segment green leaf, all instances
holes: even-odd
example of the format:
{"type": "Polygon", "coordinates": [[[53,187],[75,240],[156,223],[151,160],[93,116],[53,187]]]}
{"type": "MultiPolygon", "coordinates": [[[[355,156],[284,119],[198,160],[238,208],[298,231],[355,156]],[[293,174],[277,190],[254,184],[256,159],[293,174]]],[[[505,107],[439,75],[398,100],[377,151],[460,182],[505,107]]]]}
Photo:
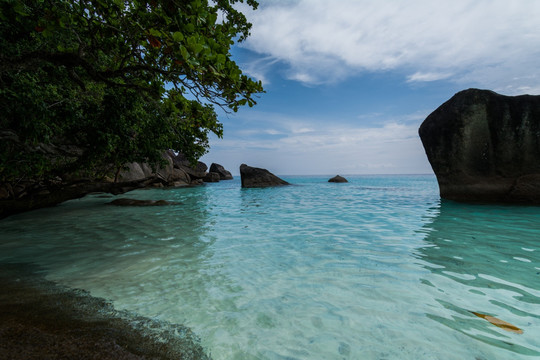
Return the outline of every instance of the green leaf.
{"type": "Polygon", "coordinates": [[[184,40],[184,36],[183,35],[181,32],[174,32],[173,35],[173,40],[176,42],[180,42],[184,40]]]}
{"type": "Polygon", "coordinates": [[[192,47],[194,55],[198,55],[203,49],[203,45],[199,44],[194,44],[192,47]]]}
{"type": "Polygon", "coordinates": [[[156,37],[158,37],[162,36],[162,32],[156,29],[152,28],[150,30],[149,28],[149,33],[152,35],[156,37]]]}
{"type": "Polygon", "coordinates": [[[190,59],[189,58],[189,54],[186,48],[185,47],[181,47],[180,50],[182,57],[186,60],[190,59]]]}

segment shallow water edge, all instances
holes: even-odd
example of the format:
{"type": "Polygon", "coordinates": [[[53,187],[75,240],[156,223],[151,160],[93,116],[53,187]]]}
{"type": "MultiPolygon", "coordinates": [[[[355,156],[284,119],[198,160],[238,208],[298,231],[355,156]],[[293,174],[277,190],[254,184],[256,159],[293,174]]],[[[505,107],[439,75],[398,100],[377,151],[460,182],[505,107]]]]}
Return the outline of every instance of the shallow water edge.
{"type": "Polygon", "coordinates": [[[117,311],[110,302],[100,298],[93,297],[86,291],[64,287],[45,279],[43,273],[33,265],[29,264],[0,265],[0,354],[7,359],[51,359],[66,358],[89,359],[127,359],[131,360],[146,359],[210,359],[191,330],[184,326],[158,321],[125,311],[117,311]]]}

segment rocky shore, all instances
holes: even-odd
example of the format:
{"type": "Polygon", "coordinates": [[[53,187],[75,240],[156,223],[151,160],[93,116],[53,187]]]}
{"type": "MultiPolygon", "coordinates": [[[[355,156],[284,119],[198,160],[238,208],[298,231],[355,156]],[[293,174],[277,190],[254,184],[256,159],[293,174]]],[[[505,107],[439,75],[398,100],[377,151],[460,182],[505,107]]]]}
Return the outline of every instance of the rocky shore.
{"type": "Polygon", "coordinates": [[[194,359],[210,359],[201,346],[198,339],[188,327],[160,322],[125,312],[116,311],[111,304],[102,299],[92,297],[84,291],[67,289],[46,280],[28,271],[29,264],[22,265],[1,265],[0,270],[0,358],[15,360],[34,360],[64,359],[91,360],[194,359]]]}
{"type": "Polygon", "coordinates": [[[193,165],[183,154],[167,150],[162,153],[164,165],[155,169],[145,163],[129,163],[113,178],[94,179],[67,175],[44,181],[36,179],[26,179],[15,184],[0,183],[0,219],[13,214],[56,205],[68,200],[79,198],[91,193],[100,192],[115,194],[121,194],[135,189],[148,188],[183,187],[200,185],[206,182],[214,182],[233,179],[231,173],[218,164],[212,163],[209,172],[207,165],[200,161],[193,165]]]}

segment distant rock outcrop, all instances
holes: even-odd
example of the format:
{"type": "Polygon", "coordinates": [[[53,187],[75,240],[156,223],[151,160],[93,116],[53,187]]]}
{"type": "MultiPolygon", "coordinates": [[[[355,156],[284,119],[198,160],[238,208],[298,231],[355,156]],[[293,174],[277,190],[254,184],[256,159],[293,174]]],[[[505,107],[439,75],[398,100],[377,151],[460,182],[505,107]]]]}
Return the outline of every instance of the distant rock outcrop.
{"type": "Polygon", "coordinates": [[[247,188],[268,187],[274,186],[289,185],[289,183],[281,179],[268,171],[269,170],[249,166],[243,163],[240,167],[241,183],[243,188],[247,188]]]}
{"type": "Polygon", "coordinates": [[[332,178],[328,180],[328,182],[339,183],[347,183],[348,181],[347,179],[339,175],[337,175],[332,178]]]}
{"type": "Polygon", "coordinates": [[[221,165],[220,164],[212,163],[209,170],[210,172],[214,172],[219,174],[220,178],[220,180],[232,180],[233,178],[232,174],[221,165]]]}
{"type": "Polygon", "coordinates": [[[460,201],[505,202],[540,204],[540,96],[523,95],[514,97],[501,95],[487,90],[470,89],[458,93],[428,116],[419,129],[419,133],[429,161],[437,177],[442,198],[460,201]]]}

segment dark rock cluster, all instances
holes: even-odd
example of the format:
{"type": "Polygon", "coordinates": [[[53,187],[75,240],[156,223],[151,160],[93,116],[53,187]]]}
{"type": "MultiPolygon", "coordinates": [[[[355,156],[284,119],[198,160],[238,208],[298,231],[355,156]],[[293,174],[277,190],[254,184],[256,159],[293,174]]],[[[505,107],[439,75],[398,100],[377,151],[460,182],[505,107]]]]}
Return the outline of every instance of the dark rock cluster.
{"type": "Polygon", "coordinates": [[[142,163],[133,163],[127,164],[128,169],[119,174],[118,181],[130,181],[143,179],[152,176],[156,176],[163,180],[162,186],[172,186],[176,187],[200,184],[204,182],[217,182],[221,180],[229,180],[233,178],[230,172],[226,170],[221,165],[213,163],[210,168],[209,173],[207,165],[199,161],[195,165],[191,164],[184,154],[180,153],[176,153],[170,150],[163,153],[164,160],[168,163],[166,166],[158,169],[154,172],[148,164],[142,163]]]}

